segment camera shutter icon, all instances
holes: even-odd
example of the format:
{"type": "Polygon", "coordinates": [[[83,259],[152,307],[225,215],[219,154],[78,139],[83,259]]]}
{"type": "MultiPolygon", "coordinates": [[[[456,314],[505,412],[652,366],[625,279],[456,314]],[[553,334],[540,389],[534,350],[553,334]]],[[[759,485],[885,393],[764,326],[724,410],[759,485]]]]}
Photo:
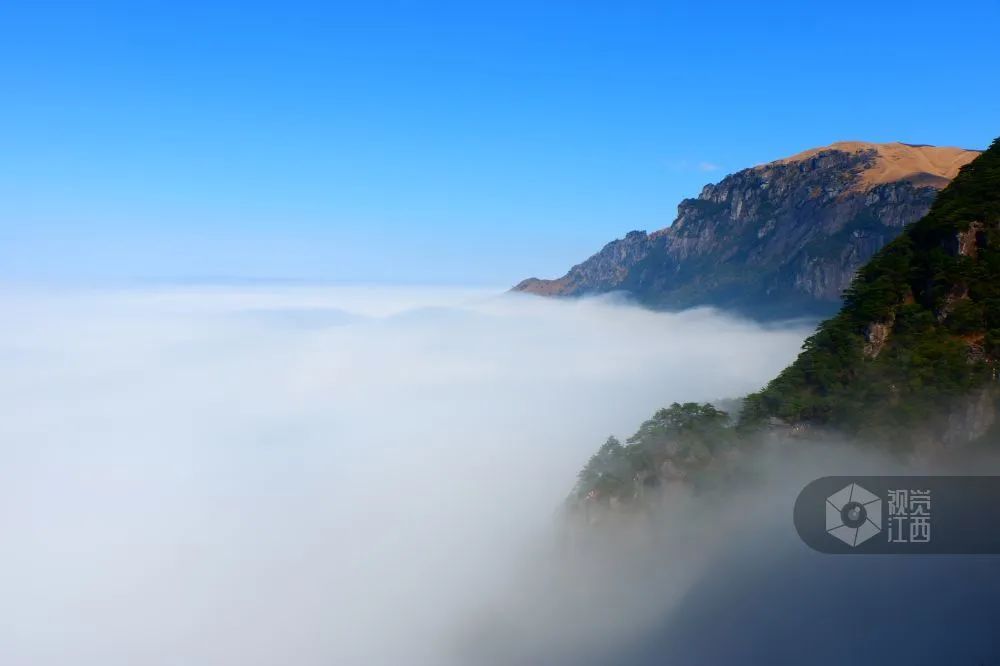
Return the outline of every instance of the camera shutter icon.
{"type": "Polygon", "coordinates": [[[853,483],[826,498],[826,531],[832,536],[852,547],[856,547],[881,532],[882,526],[882,499],[855,483],[853,483]]]}

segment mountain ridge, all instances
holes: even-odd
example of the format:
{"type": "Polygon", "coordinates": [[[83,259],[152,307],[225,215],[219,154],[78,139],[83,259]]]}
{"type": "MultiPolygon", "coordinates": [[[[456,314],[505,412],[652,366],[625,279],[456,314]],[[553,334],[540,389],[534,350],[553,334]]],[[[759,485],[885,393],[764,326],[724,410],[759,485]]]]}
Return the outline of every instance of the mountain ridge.
{"type": "Polygon", "coordinates": [[[600,251],[555,280],[526,279],[511,290],[558,298],[624,290],[643,304],[660,309],[677,309],[708,304],[763,319],[832,314],[856,270],[907,225],[925,215],[940,188],[950,182],[960,167],[981,153],[958,148],[858,142],[840,142],[739,171],[704,187],[697,198],[682,200],[673,225],[653,232],[635,231],[605,245],[600,251]]]}
{"type": "Polygon", "coordinates": [[[761,390],[746,397],[735,425],[728,414],[709,404],[677,403],[656,412],[625,444],[611,436],[582,470],[570,504],[592,519],[592,509],[636,501],[660,485],[732,473],[763,438],[778,435],[794,441],[798,438],[857,442],[905,455],[946,456],[955,448],[996,445],[1000,438],[1000,142],[999,138],[975,160],[964,167],[936,199],[928,213],[880,251],[856,275],[837,314],[822,322],[804,343],[799,357],[761,390]]]}
{"type": "Polygon", "coordinates": [[[935,438],[952,443],[984,436],[997,420],[996,406],[987,394],[968,400],[971,393],[992,387],[998,376],[1000,353],[1000,138],[966,167],[935,200],[928,214],[909,227],[862,268],[845,294],[845,304],[835,316],[823,322],[806,342],[798,359],[762,390],[748,397],[742,423],[751,425],[771,416],[793,423],[827,425],[856,434],[893,439],[894,433],[944,406],[953,418],[956,402],[964,413],[944,423],[935,438]]]}

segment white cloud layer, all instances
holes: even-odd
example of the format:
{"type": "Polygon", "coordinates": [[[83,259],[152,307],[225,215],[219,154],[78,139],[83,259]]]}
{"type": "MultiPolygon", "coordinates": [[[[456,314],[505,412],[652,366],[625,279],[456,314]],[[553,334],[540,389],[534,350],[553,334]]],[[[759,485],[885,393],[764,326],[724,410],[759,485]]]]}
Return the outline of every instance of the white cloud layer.
{"type": "Polygon", "coordinates": [[[576,472],[608,434],[627,436],[658,407],[676,401],[732,397],[754,390],[795,356],[806,328],[767,329],[705,310],[666,315],[603,299],[562,302],[460,289],[259,287],[181,287],[93,291],[7,290],[0,295],[5,324],[0,331],[0,456],[0,646],[3,666],[228,666],[443,663],[451,640],[480,600],[496,598],[534,539],[550,528],[554,513],[574,482],[576,472]]]}

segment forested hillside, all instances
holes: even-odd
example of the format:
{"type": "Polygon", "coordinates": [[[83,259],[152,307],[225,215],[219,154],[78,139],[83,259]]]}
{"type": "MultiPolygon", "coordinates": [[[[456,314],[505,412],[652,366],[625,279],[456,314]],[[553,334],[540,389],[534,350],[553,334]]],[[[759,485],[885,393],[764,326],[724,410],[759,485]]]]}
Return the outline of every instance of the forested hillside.
{"type": "Polygon", "coordinates": [[[1000,356],[1000,138],[976,160],[966,166],[934,202],[928,214],[874,256],[858,273],[838,314],[820,324],[795,361],[759,392],[746,396],[738,419],[710,405],[675,404],[658,412],[623,444],[611,437],[582,471],[574,496],[581,500],[630,500],[671,479],[692,479],[721,459],[752,447],[762,433],[775,432],[801,437],[805,433],[838,434],[904,453],[918,445],[950,447],[991,440],[998,423],[997,379],[1000,356]]]}

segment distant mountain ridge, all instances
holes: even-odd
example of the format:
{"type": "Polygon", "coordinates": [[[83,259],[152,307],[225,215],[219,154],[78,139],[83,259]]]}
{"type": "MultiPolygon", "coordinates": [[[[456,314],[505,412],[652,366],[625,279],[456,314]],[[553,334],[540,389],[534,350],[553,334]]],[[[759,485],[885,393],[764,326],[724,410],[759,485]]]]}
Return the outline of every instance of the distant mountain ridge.
{"type": "Polygon", "coordinates": [[[981,152],[959,148],[895,143],[839,142],[734,173],[718,183],[705,186],[698,198],[681,201],[673,225],[655,232],[632,231],[555,280],[526,279],[512,290],[548,296],[569,296],[624,291],[646,305],[669,310],[708,304],[764,319],[833,313],[857,269],[908,225],[924,216],[938,192],[981,152]]]}
{"type": "Polygon", "coordinates": [[[1000,137],[974,161],[963,168],[936,199],[928,213],[880,251],[858,272],[837,315],[823,321],[805,342],[799,357],[761,390],[745,397],[737,422],[711,404],[674,404],[658,411],[623,443],[611,436],[581,471],[569,504],[589,520],[601,517],[603,510],[643,501],[659,487],[679,481],[693,483],[743,473],[761,442],[776,436],[791,442],[851,442],[907,456],[944,459],[960,450],[995,452],[1000,442],[1000,137]]]}

